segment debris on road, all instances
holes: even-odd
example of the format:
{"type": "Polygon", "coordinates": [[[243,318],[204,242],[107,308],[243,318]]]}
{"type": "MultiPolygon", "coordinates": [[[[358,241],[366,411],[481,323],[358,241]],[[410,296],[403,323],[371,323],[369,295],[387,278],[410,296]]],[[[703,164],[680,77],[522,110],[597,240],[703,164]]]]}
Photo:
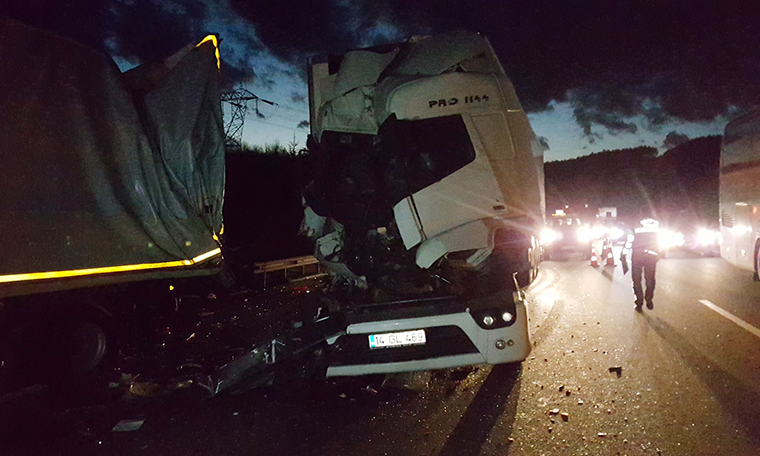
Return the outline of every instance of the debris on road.
{"type": "Polygon", "coordinates": [[[174,391],[192,386],[193,382],[192,380],[182,380],[165,385],[152,382],[141,382],[133,381],[129,384],[128,391],[132,396],[149,397],[164,397],[173,393],[174,391]]]}
{"type": "Polygon", "coordinates": [[[549,413],[551,415],[555,415],[559,414],[560,410],[557,408],[550,410],[549,413]]]}
{"type": "Polygon", "coordinates": [[[568,422],[569,418],[569,413],[565,412],[564,412],[560,415],[563,420],[563,421],[568,422]]]}
{"type": "Polygon", "coordinates": [[[141,427],[145,421],[144,419],[134,419],[130,420],[121,420],[112,428],[112,432],[130,432],[135,431],[141,428],[141,427]]]}
{"type": "Polygon", "coordinates": [[[598,435],[598,437],[602,438],[607,436],[607,433],[603,432],[599,432],[598,435]]]}
{"type": "Polygon", "coordinates": [[[619,379],[622,375],[622,366],[614,366],[609,368],[609,372],[612,373],[616,373],[616,374],[619,379]]]}

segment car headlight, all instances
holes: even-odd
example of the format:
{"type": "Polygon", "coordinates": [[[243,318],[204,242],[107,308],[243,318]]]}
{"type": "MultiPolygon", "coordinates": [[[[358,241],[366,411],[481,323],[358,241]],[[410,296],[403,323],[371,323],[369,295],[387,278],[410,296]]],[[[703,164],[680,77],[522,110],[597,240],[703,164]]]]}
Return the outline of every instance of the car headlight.
{"type": "Polygon", "coordinates": [[[547,228],[542,231],[541,236],[541,244],[543,245],[547,245],[557,240],[558,236],[556,232],[552,230],[547,228]]]}

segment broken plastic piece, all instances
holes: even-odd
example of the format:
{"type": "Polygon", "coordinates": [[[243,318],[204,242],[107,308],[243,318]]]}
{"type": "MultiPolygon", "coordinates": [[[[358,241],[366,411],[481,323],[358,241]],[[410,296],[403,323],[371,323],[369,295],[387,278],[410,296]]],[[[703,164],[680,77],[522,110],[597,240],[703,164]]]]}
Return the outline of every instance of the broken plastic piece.
{"type": "Polygon", "coordinates": [[[213,396],[227,390],[237,394],[264,384],[271,379],[274,372],[269,367],[275,363],[294,359],[305,353],[314,352],[319,346],[330,338],[337,337],[345,332],[345,325],[340,319],[325,317],[309,325],[296,328],[290,333],[260,344],[242,356],[222,366],[214,372],[198,383],[213,396]]]}
{"type": "Polygon", "coordinates": [[[618,378],[620,378],[622,375],[622,367],[620,366],[614,366],[609,368],[609,372],[614,373],[612,372],[616,373],[618,378]]]}
{"type": "Polygon", "coordinates": [[[145,421],[144,419],[135,419],[131,420],[121,420],[112,428],[112,432],[128,432],[135,431],[141,428],[141,427],[145,421]]]}

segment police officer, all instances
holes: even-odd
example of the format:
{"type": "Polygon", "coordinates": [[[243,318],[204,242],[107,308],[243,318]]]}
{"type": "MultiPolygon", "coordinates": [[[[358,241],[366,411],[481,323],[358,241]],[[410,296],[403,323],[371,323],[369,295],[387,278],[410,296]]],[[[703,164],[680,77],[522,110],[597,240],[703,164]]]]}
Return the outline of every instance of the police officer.
{"type": "Polygon", "coordinates": [[[657,232],[658,222],[652,219],[641,220],[641,227],[635,229],[633,234],[629,234],[628,238],[620,258],[624,274],[627,273],[628,267],[626,256],[631,251],[631,268],[636,310],[641,311],[644,300],[648,309],[653,309],[653,297],[656,282],[655,278],[656,266],[660,252],[657,232]],[[642,272],[646,283],[646,292],[642,288],[642,272]]]}

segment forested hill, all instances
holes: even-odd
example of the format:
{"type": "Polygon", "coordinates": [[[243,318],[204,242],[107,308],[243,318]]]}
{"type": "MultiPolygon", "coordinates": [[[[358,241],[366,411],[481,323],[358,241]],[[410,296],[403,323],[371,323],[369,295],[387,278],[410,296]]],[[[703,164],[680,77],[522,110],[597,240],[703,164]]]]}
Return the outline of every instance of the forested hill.
{"type": "Polygon", "coordinates": [[[601,152],[570,160],[545,163],[547,212],[569,205],[616,206],[620,215],[637,216],[643,207],[653,207],[656,213],[671,214],[687,211],[693,215],[706,220],[717,219],[718,203],[720,136],[710,136],[691,140],[658,156],[656,147],[645,147],[601,152]]]}

